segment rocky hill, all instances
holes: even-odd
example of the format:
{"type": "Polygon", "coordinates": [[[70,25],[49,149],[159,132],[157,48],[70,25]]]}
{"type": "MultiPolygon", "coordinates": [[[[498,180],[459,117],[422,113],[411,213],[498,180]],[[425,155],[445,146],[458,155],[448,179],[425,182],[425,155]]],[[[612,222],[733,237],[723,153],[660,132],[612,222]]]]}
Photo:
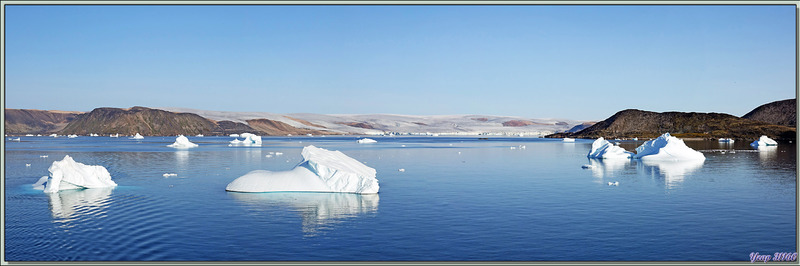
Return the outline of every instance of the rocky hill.
{"type": "Polygon", "coordinates": [[[4,109],[5,119],[4,124],[5,130],[5,134],[48,134],[58,132],[68,125],[68,123],[82,112],[58,111],[51,111],[27,109],[4,109]]]}
{"type": "Polygon", "coordinates": [[[796,109],[797,111],[796,99],[789,99],[785,100],[777,101],[761,105],[743,116],[741,117],[743,118],[760,121],[772,124],[796,127],[796,109]]]}
{"type": "Polygon", "coordinates": [[[207,119],[195,114],[185,113],[176,113],[143,107],[133,107],[128,109],[114,108],[96,108],[90,112],[79,115],[62,130],[60,134],[73,134],[86,135],[91,133],[100,134],[116,134],[131,135],[137,133],[144,135],[159,135],[166,136],[182,134],[188,135],[203,134],[209,134],[215,131],[222,131],[216,122],[207,119]]]}
{"type": "Polygon", "coordinates": [[[618,112],[609,118],[577,132],[552,134],[545,137],[560,138],[566,137],[577,138],[595,138],[599,137],[610,138],[654,138],[664,133],[668,132],[677,137],[686,138],[715,138],[755,139],[764,134],[775,139],[795,139],[796,130],[794,128],[741,118],[732,115],[719,113],[653,112],[631,109],[618,112]]]}

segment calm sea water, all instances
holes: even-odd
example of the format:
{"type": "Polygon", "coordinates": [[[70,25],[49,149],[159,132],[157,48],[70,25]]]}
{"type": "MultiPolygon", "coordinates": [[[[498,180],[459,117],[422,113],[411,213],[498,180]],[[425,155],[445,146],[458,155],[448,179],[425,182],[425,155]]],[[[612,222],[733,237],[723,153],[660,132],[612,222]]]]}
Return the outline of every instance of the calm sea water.
{"type": "MultiPolygon", "coordinates": [[[[796,252],[797,172],[795,144],[783,144],[774,149],[755,151],[745,143],[725,144],[703,141],[687,141],[687,145],[703,152],[707,159],[702,163],[672,163],[650,164],[637,161],[603,161],[586,159],[591,140],[564,143],[554,139],[451,137],[376,137],[377,144],[355,144],[356,137],[314,137],[265,137],[263,147],[227,147],[228,137],[188,137],[200,147],[182,151],[167,147],[175,137],[148,137],[140,141],[123,138],[93,137],[64,138],[22,137],[22,142],[5,141],[5,256],[8,261],[76,260],[81,261],[292,261],[296,260],[331,261],[468,261],[605,261],[609,260],[648,261],[750,261],[750,253],[796,252]],[[342,152],[376,169],[381,188],[378,196],[331,193],[236,193],[223,190],[230,181],[254,169],[289,170],[300,161],[302,147],[309,144],[342,152]],[[48,175],[47,168],[68,154],[81,163],[105,166],[119,186],[112,189],[89,189],[47,194],[30,187],[39,177],[48,175]],[[581,169],[586,163],[598,166],[593,169],[581,169]],[[280,156],[266,157],[270,152],[283,152],[280,156]],[[610,181],[620,182],[619,186],[607,186],[610,181]],[[178,175],[163,177],[164,172],[178,175]]],[[[643,142],[632,141],[621,144],[630,151],[643,142]]]]}

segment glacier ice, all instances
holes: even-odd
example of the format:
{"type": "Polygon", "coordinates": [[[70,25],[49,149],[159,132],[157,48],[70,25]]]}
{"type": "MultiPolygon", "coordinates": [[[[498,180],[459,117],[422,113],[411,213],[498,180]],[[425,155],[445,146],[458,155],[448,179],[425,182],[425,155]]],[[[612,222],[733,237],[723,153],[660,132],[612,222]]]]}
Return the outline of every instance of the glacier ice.
{"type": "Polygon", "coordinates": [[[176,140],[173,144],[167,145],[167,147],[178,148],[190,148],[197,147],[198,145],[189,141],[188,138],[182,135],[179,135],[176,139],[176,140]]]}
{"type": "Polygon", "coordinates": [[[135,136],[132,137],[132,139],[144,139],[144,137],[138,133],[136,133],[135,136]]]}
{"type": "Polygon", "coordinates": [[[287,171],[278,171],[254,170],[234,180],[226,186],[226,190],[236,192],[338,192],[364,194],[378,193],[379,187],[376,177],[376,170],[338,151],[331,151],[310,145],[303,148],[301,155],[304,160],[292,169],[287,171]]]}
{"type": "Polygon", "coordinates": [[[361,144],[376,143],[377,143],[377,141],[373,139],[368,138],[365,138],[357,140],[357,143],[361,144]]]}
{"type": "Polygon", "coordinates": [[[766,146],[777,146],[777,142],[774,140],[770,138],[765,135],[762,135],[759,139],[750,144],[750,145],[755,147],[766,146]]]}
{"type": "Polygon", "coordinates": [[[48,168],[49,176],[43,176],[32,186],[36,189],[40,189],[47,193],[53,193],[62,190],[89,188],[114,187],[118,185],[112,179],[107,169],[102,166],[96,165],[87,165],[76,162],[67,154],[61,161],[56,161],[48,168]]]}
{"type": "Polygon", "coordinates": [[[248,133],[242,133],[240,136],[244,138],[244,140],[241,140],[235,139],[231,141],[230,142],[229,146],[259,146],[262,144],[262,140],[260,136],[254,134],[248,133]]]}
{"type": "Polygon", "coordinates": [[[665,133],[657,138],[646,142],[635,149],[637,153],[633,158],[640,158],[644,160],[678,161],[679,160],[705,160],[704,154],[686,146],[682,140],[672,136],[668,133],[665,133]]]}
{"type": "Polygon", "coordinates": [[[633,153],[627,151],[623,148],[616,146],[612,144],[608,141],[601,137],[593,142],[591,150],[587,156],[589,158],[598,158],[596,159],[604,158],[606,159],[617,158],[625,159],[633,157],[633,153]]]}

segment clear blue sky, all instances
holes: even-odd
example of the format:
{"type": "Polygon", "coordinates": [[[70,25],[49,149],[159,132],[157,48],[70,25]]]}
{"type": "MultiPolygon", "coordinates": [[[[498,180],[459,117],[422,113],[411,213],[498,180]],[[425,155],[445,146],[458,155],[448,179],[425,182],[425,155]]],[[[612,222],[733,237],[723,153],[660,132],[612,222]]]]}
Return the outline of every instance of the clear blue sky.
{"type": "Polygon", "coordinates": [[[777,6],[6,6],[6,72],[5,103],[7,108],[89,111],[97,107],[168,106],[227,111],[300,112],[331,114],[357,113],[509,115],[537,118],[605,119],[620,110],[634,108],[653,111],[722,112],[740,116],[761,104],[795,97],[795,6],[777,6]]]}

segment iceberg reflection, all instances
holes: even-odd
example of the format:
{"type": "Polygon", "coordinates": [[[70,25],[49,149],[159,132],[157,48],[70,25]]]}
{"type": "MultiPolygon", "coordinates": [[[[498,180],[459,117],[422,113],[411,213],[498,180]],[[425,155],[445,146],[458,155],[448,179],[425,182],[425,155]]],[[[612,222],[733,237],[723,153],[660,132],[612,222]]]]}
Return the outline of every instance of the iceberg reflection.
{"type": "Polygon", "coordinates": [[[776,146],[758,146],[757,148],[760,161],[763,163],[764,162],[770,162],[776,159],[777,155],[778,147],[776,146]]]}
{"type": "MultiPolygon", "coordinates": [[[[629,164],[632,160],[625,158],[608,158],[600,159],[590,158],[589,161],[592,166],[591,170],[594,177],[603,179],[602,178],[607,175],[611,175],[615,172],[617,172],[625,168],[625,166],[629,164]]],[[[602,183],[602,180],[596,180],[601,183],[602,183]]]]}
{"type": "Polygon", "coordinates": [[[107,187],[103,188],[76,189],[72,190],[63,190],[56,193],[45,193],[48,194],[51,213],[54,218],[61,219],[64,223],[75,219],[82,215],[95,215],[100,211],[106,208],[110,202],[109,198],[114,187],[107,187]]]}
{"type": "Polygon", "coordinates": [[[346,218],[355,217],[362,214],[376,212],[378,207],[379,198],[378,194],[323,193],[281,192],[259,193],[248,193],[228,192],[236,200],[259,209],[276,206],[283,207],[288,207],[302,216],[302,231],[308,236],[313,236],[319,230],[346,218]]]}
{"type": "Polygon", "coordinates": [[[705,160],[693,160],[671,161],[654,161],[644,160],[640,161],[643,166],[645,171],[653,174],[658,173],[663,177],[668,188],[671,188],[683,182],[685,176],[689,175],[703,166],[705,160]]]}

